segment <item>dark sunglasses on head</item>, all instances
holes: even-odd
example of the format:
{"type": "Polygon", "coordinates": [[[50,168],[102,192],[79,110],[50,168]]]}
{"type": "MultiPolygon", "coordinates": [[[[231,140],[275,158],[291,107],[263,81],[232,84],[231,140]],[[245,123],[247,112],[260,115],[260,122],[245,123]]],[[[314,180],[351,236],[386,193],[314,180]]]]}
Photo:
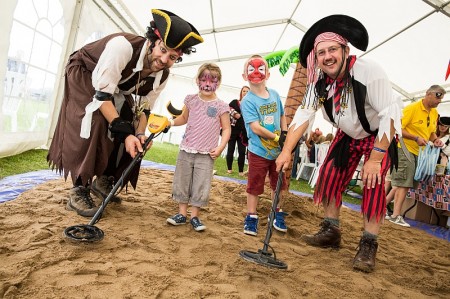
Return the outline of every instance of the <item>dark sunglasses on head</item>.
{"type": "Polygon", "coordinates": [[[444,94],[441,92],[435,92],[436,99],[437,98],[442,98],[444,94]]]}

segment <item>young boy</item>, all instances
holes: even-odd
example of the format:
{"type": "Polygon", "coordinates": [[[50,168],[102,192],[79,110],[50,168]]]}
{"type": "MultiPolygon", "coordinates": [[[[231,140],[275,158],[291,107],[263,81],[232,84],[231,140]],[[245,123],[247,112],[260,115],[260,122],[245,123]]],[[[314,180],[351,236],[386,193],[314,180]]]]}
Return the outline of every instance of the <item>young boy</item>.
{"type": "MultiPolygon", "coordinates": [[[[247,196],[247,213],[244,225],[244,233],[250,235],[256,236],[258,229],[258,218],[257,211],[258,198],[264,191],[265,176],[269,175],[273,201],[278,177],[275,161],[281,151],[281,147],[285,137],[285,133],[287,126],[282,103],[278,93],[271,89],[266,88],[266,81],[270,75],[267,63],[260,55],[254,55],[246,61],[244,69],[243,77],[249,84],[250,90],[242,101],[241,108],[249,140],[248,147],[248,160],[249,164],[248,171],[247,196]]],[[[285,213],[280,209],[281,195],[273,224],[274,228],[282,232],[288,231],[284,221],[285,213]]],[[[282,190],[286,190],[287,186],[284,176],[283,181],[282,190]]]]}

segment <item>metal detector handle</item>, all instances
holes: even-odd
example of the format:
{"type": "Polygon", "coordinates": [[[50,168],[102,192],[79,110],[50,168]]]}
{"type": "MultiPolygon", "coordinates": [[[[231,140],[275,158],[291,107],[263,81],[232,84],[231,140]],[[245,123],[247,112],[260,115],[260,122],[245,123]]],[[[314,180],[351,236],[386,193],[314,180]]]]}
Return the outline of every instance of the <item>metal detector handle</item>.
{"type": "Polygon", "coordinates": [[[130,164],[124,171],[119,180],[116,182],[111,191],[108,195],[103,201],[102,204],[93,217],[89,223],[89,225],[93,225],[96,223],[103,212],[106,206],[117,191],[122,185],[125,177],[127,177],[130,172],[139,161],[141,161],[144,156],[146,152],[145,150],[153,139],[156,133],[152,133],[147,139],[144,143],[143,147],[144,151],[139,153],[135,156],[130,164]]]}
{"type": "Polygon", "coordinates": [[[273,221],[275,217],[275,213],[279,200],[279,193],[280,195],[284,174],[283,169],[281,169],[279,173],[276,188],[273,202],[271,211],[269,215],[269,220],[267,233],[264,242],[263,252],[267,252],[268,248],[268,244],[269,244],[272,233],[272,231],[273,221]]]}

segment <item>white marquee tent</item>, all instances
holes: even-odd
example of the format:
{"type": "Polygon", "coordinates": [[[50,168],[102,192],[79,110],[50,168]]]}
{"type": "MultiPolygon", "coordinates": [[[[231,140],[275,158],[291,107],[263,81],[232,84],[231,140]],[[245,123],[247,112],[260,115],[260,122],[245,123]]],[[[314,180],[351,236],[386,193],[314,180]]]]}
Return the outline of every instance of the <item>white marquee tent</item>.
{"type": "MultiPolygon", "coordinates": [[[[12,155],[38,147],[45,147],[49,144],[57,120],[63,89],[62,80],[65,63],[70,53],[87,43],[111,33],[121,31],[143,34],[151,18],[150,8],[160,8],[174,12],[194,24],[206,41],[197,46],[197,53],[183,57],[183,62],[173,68],[171,77],[155,108],[156,112],[166,114],[165,105],[170,100],[177,106],[181,106],[185,95],[196,91],[192,78],[201,62],[215,61],[223,70],[223,81],[218,93],[223,100],[230,101],[238,96],[241,86],[245,84],[241,76],[244,60],[252,54],[266,54],[298,45],[305,31],[318,19],[331,14],[345,14],[355,17],[365,25],[369,33],[369,46],[366,52],[350,49],[356,55],[377,61],[382,65],[391,80],[396,95],[406,102],[420,99],[431,84],[439,84],[450,92],[450,84],[445,79],[450,57],[450,1],[440,0],[290,0],[281,1],[259,0],[196,0],[192,1],[176,0],[167,1],[119,0],[8,0],[1,3],[0,18],[4,34],[0,38],[0,63],[7,67],[0,69],[0,76],[4,77],[3,86],[0,90],[0,157],[12,155]]],[[[268,85],[286,97],[294,70],[293,64],[291,70],[283,77],[275,66],[268,85]]],[[[438,109],[441,114],[450,116],[450,95],[448,92],[438,109]]],[[[323,126],[325,133],[328,125],[316,118],[317,126],[323,126]]]]}

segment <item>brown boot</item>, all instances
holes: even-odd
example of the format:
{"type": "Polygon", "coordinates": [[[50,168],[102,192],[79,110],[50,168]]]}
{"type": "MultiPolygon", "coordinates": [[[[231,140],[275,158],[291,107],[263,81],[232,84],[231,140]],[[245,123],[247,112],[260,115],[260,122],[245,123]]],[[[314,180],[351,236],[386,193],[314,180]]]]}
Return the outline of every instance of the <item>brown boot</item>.
{"type": "Polygon", "coordinates": [[[86,217],[90,217],[94,216],[98,209],[98,206],[94,202],[90,194],[90,189],[82,186],[78,186],[73,188],[69,192],[69,199],[66,206],[66,209],[76,211],[80,215],[86,217]]]}
{"type": "MultiPolygon", "coordinates": [[[[114,186],[114,177],[111,176],[109,177],[105,175],[102,175],[95,178],[90,187],[92,192],[92,193],[98,198],[94,199],[97,205],[101,205],[102,201],[107,198],[107,197],[112,190],[114,186]]],[[[115,195],[114,194],[110,200],[112,202],[120,203],[121,199],[115,195]]]]}
{"type": "Polygon", "coordinates": [[[329,247],[338,248],[340,247],[341,236],[341,232],[339,228],[333,225],[328,221],[325,220],[320,224],[321,228],[316,234],[310,235],[305,235],[301,237],[307,244],[318,247],[327,248],[329,247]]]}
{"type": "Polygon", "coordinates": [[[375,267],[375,261],[378,245],[377,241],[374,239],[370,239],[362,237],[359,243],[359,249],[353,261],[353,267],[354,269],[369,273],[373,271],[375,267]]]}

